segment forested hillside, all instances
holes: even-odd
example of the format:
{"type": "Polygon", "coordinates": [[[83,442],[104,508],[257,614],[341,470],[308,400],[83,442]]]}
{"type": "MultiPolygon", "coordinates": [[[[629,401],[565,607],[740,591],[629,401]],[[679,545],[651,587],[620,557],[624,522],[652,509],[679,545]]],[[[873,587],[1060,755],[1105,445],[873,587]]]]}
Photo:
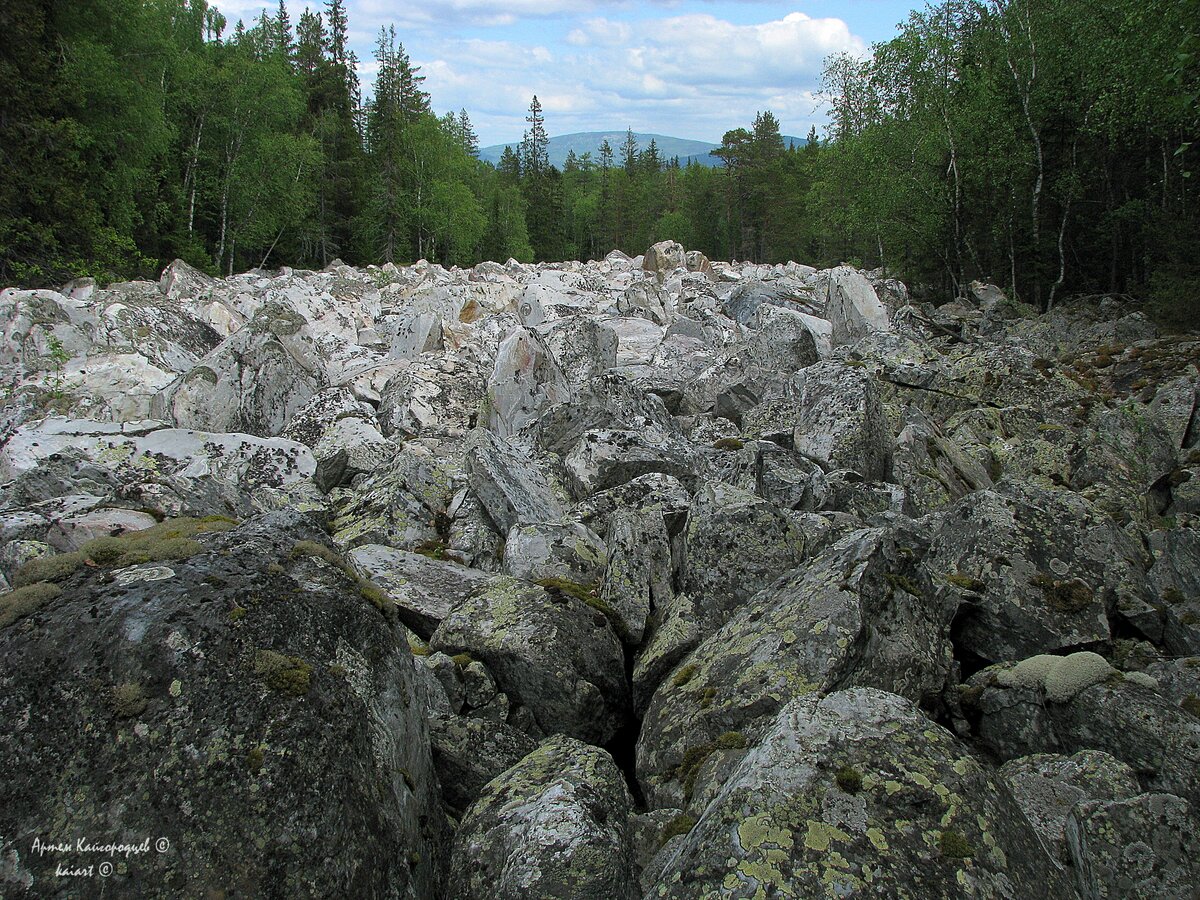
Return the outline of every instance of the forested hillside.
{"type": "Polygon", "coordinates": [[[1200,288],[1200,198],[1190,173],[1197,161],[1197,0],[1119,0],[1101,5],[1077,0],[948,0],[914,15],[868,59],[828,60],[824,87],[833,112],[824,140],[787,150],[770,111],[726,133],[721,167],[683,166],[631,138],[551,167],[546,154],[547,127],[535,97],[524,142],[495,166],[476,160],[477,142],[466,110],[439,116],[394,30],[378,36],[376,83],[359,85],[343,0],[292,19],[282,1],[275,15],[233,25],[203,0],[9,0],[0,17],[0,282],[35,286],[86,273],[108,279],[151,273],[174,257],[222,275],[255,266],[322,267],[336,257],[355,264],[424,258],[445,263],[600,257],[615,247],[634,254],[667,237],[719,259],[883,265],[921,287],[951,293],[970,278],[987,277],[1042,308],[1067,293],[1120,292],[1153,299],[1167,313],[1195,308],[1200,288]]]}

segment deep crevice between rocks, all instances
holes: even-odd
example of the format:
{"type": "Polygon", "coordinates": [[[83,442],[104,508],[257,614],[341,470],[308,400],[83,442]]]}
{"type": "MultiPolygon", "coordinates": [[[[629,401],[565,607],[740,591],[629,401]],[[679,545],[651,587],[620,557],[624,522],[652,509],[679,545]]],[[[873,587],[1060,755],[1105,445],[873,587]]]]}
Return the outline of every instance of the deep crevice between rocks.
{"type": "MultiPolygon", "coordinates": [[[[646,800],[636,776],[636,748],[642,724],[642,718],[635,715],[632,708],[626,720],[604,747],[611,756],[623,775],[633,800],[635,811],[641,812],[646,810],[646,800]]],[[[632,674],[636,660],[637,648],[627,644],[623,644],[626,683],[632,698],[632,674]]]]}

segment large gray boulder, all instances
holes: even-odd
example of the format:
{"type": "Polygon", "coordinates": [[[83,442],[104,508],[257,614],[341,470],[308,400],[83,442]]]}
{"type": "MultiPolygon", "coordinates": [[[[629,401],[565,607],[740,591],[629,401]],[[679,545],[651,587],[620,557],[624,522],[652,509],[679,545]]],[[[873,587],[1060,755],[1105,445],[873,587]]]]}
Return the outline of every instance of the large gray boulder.
{"type": "Polygon", "coordinates": [[[495,576],[473,595],[456,604],[431,637],[431,647],[452,656],[464,653],[485,663],[499,687],[514,703],[527,706],[543,733],[561,732],[599,745],[608,741],[626,721],[629,703],[621,643],[605,614],[571,592],[531,585],[506,576],[495,576]]]}
{"type": "Polygon", "coordinates": [[[670,856],[645,896],[659,898],[788,896],[795,897],[918,897],[925,898],[1070,896],[1074,894],[1006,789],[964,746],[899,696],[868,688],[856,688],[822,696],[799,697],[783,707],[735,765],[726,783],[699,813],[687,834],[662,851],[670,856]]]}
{"type": "Polygon", "coordinates": [[[935,706],[951,667],[949,624],[955,607],[942,604],[908,558],[919,535],[879,528],[860,530],[846,536],[811,562],[756,594],[727,624],[702,643],[659,686],[645,716],[637,750],[637,774],[651,806],[680,805],[692,795],[695,784],[686,761],[696,748],[711,745],[723,732],[738,731],[754,736],[780,707],[795,697],[852,686],[873,686],[935,706]]]}
{"type": "MultiPolygon", "coordinates": [[[[4,835],[2,887],[8,897],[79,897],[81,880],[55,877],[56,866],[84,867],[109,860],[91,853],[30,851],[34,841],[151,844],[147,853],[112,859],[117,869],[103,884],[123,896],[172,897],[182,893],[267,895],[275,892],[437,895],[448,841],[408,647],[392,615],[365,596],[318,528],[291,512],[268,515],[227,533],[207,532],[140,545],[152,561],[113,570],[111,562],[52,573],[59,581],[40,585],[41,606],[26,599],[23,616],[0,628],[0,709],[8,726],[0,734],[0,756],[6,773],[0,806],[0,831],[4,835]],[[323,840],[330,844],[316,857],[310,848],[323,840]]],[[[123,545],[115,541],[103,560],[116,559],[123,545]]]]}
{"type": "Polygon", "coordinates": [[[1071,855],[1067,844],[1066,829],[1072,811],[1078,804],[1096,800],[1109,801],[1130,799],[1142,792],[1132,768],[1108,754],[1097,750],[1081,750],[1070,756],[1058,754],[1037,754],[1008,761],[1000,767],[999,774],[1006,782],[1017,802],[1047,848],[1058,861],[1064,864],[1071,864],[1071,855]]]}
{"type": "Polygon", "coordinates": [[[1110,607],[1144,609],[1148,598],[1135,546],[1124,532],[1077,494],[1042,488],[1025,482],[1005,481],[993,489],[968,494],[949,507],[923,564],[944,598],[961,598],[966,605],[956,625],[957,640],[963,648],[987,661],[1018,660],[1035,654],[1107,640],[1111,633],[1107,614],[1110,607]]]}
{"type": "Polygon", "coordinates": [[[447,893],[462,900],[563,900],[631,900],[638,896],[628,822],[632,803],[620,772],[605,751],[561,735],[549,739],[514,766],[492,780],[464,818],[456,834],[447,893]]]}

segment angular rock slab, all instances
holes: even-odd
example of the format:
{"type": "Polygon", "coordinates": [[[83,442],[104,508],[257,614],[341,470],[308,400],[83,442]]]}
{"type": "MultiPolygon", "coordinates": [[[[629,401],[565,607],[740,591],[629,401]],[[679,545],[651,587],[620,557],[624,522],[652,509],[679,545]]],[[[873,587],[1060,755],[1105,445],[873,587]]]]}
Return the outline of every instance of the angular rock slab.
{"type": "Polygon", "coordinates": [[[964,648],[988,661],[1018,660],[1034,654],[1108,639],[1111,634],[1107,614],[1109,598],[1145,596],[1144,578],[1136,566],[1137,552],[1126,534],[1078,495],[1008,480],[995,489],[970,493],[950,507],[923,563],[942,595],[962,597],[968,604],[956,624],[957,639],[964,648]]]}
{"type": "Polygon", "coordinates": [[[510,725],[457,715],[443,715],[429,716],[432,757],[441,789],[442,800],[454,813],[461,816],[479,797],[488,783],[536,749],[537,745],[533,739],[510,725]]]}
{"type": "Polygon", "coordinates": [[[455,837],[447,895],[463,900],[630,900],[639,896],[634,876],[628,821],[632,804],[620,772],[606,751],[560,735],[547,739],[540,747],[489,783],[463,820],[455,837]]]}
{"type": "Polygon", "coordinates": [[[354,548],[347,553],[355,568],[387,593],[396,605],[400,621],[426,641],[453,607],[483,585],[488,578],[487,574],[452,562],[440,560],[378,544],[366,544],[354,548]]]}
{"type": "Polygon", "coordinates": [[[476,428],[468,440],[463,464],[473,491],[499,532],[506,535],[515,525],[558,522],[562,517],[566,507],[564,492],[553,483],[545,467],[525,448],[508,443],[486,430],[476,428]]]}
{"type": "Polygon", "coordinates": [[[431,637],[431,647],[452,656],[463,652],[485,663],[500,688],[513,701],[529,708],[544,733],[561,732],[599,745],[609,741],[625,721],[630,703],[624,673],[624,657],[620,641],[605,615],[574,596],[496,575],[474,595],[457,604],[431,637]]]}
{"type": "Polygon", "coordinates": [[[806,556],[806,536],[800,521],[774,505],[746,491],[718,482],[709,482],[698,491],[691,504],[685,536],[686,556],[683,568],[683,586],[702,611],[701,630],[705,636],[718,628],[740,606],[761,589],[801,564],[806,556]]]}
{"type": "Polygon", "coordinates": [[[890,327],[887,312],[869,281],[860,272],[848,267],[838,267],[830,272],[825,315],[832,325],[832,345],[836,346],[852,343],[872,332],[888,331],[890,327]]]}
{"type": "Polygon", "coordinates": [[[386,895],[392,891],[435,897],[448,840],[408,647],[396,623],[373,606],[340,568],[292,549],[301,540],[332,550],[322,532],[295,512],[265,515],[229,533],[202,538],[203,550],[190,558],[111,571],[84,568],[61,584],[62,595],[0,633],[0,710],[7,725],[0,733],[4,781],[0,828],[6,842],[0,887],[6,896],[79,897],[80,880],[54,877],[56,863],[84,866],[108,860],[92,854],[30,854],[33,839],[130,843],[152,840],[150,853],[112,860],[117,871],[103,883],[117,896],[320,894],[386,895]],[[311,847],[329,842],[317,857],[311,847]]]}
{"type": "Polygon", "coordinates": [[[942,689],[952,660],[948,626],[954,609],[937,603],[927,582],[914,572],[902,550],[914,537],[881,529],[864,529],[847,535],[811,562],[755,595],[727,624],[706,640],[659,686],[645,716],[637,748],[637,775],[650,806],[682,806],[690,797],[686,762],[700,748],[712,745],[724,732],[737,731],[753,735],[781,706],[798,696],[857,685],[883,688],[918,701],[934,701],[942,689]]]}
{"type": "Polygon", "coordinates": [[[825,897],[1018,898],[1071,895],[1071,890],[1005,788],[951,734],[928,720],[908,701],[877,689],[855,688],[822,697],[801,697],[784,706],[675,850],[647,898],[752,897],[804,898],[825,897]]]}
{"type": "Polygon", "coordinates": [[[1088,900],[1193,900],[1200,885],[1200,866],[1195,855],[1200,833],[1193,811],[1187,801],[1169,794],[1144,794],[1131,799],[1108,802],[1098,800],[1079,805],[1071,812],[1067,833],[1080,893],[1088,900]]]}
{"type": "Polygon", "coordinates": [[[1128,800],[1142,792],[1135,775],[1130,767],[1104,752],[1095,750],[1082,750],[1071,756],[1056,754],[1038,754],[1009,761],[1000,768],[999,774],[1007,783],[1014,797],[1050,852],[1062,863],[1071,864],[1071,858],[1066,836],[1067,823],[1073,809],[1077,804],[1090,801],[1128,800]]]}

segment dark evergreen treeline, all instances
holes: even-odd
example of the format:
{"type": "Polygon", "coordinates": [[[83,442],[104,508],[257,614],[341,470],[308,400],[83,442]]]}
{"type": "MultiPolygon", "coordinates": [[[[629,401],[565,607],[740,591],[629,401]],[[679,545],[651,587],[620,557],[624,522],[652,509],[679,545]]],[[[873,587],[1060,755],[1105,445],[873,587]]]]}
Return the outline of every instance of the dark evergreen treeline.
{"type": "Polygon", "coordinates": [[[1200,0],[945,0],[913,16],[866,61],[836,57],[827,62],[824,88],[833,110],[828,139],[785,148],[771,112],[724,135],[721,167],[681,166],[633,140],[568,159],[561,171],[548,163],[543,112],[534,97],[523,142],[494,168],[475,159],[477,142],[466,112],[435,116],[421,76],[390,28],[378,37],[376,80],[365,101],[348,43],[344,1],[332,0],[292,22],[286,6],[234,29],[203,0],[7,0],[0,13],[0,283],[43,284],[84,273],[106,278],[148,274],[175,256],[222,274],[261,265],[323,266],[336,257],[357,264],[424,259],[467,265],[483,258],[556,259],[600,257],[615,247],[636,254],[655,241],[671,237],[714,258],[884,265],[918,285],[949,292],[975,276],[993,280],[1043,308],[1068,292],[1122,292],[1153,297],[1171,309],[1200,308],[1200,199],[1190,172],[1198,153],[1197,30],[1200,0]]]}

